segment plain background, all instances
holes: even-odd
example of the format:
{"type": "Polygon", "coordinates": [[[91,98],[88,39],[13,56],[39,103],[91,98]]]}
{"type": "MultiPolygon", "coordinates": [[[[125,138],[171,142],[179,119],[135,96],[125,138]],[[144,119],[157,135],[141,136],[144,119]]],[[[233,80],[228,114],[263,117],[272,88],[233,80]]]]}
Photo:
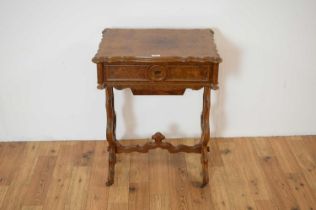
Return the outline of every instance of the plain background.
{"type": "MultiPolygon", "coordinates": [[[[224,61],[220,66],[220,90],[212,93],[212,136],[263,136],[316,134],[316,0],[310,0],[238,0],[234,1],[196,0],[192,1],[176,0],[107,1],[57,0],[52,1],[34,0],[25,1],[9,0],[1,0],[0,5],[0,141],[29,140],[67,140],[105,139],[105,104],[104,91],[96,90],[96,66],[90,61],[97,49],[102,30],[107,27],[172,28],[212,28],[215,32],[215,37],[219,52],[224,61]]],[[[129,90],[116,91],[117,133],[118,138],[147,138],[157,131],[161,131],[168,137],[198,137],[200,133],[199,119],[202,107],[202,91],[186,91],[184,97],[175,96],[133,97],[129,90]]]]}

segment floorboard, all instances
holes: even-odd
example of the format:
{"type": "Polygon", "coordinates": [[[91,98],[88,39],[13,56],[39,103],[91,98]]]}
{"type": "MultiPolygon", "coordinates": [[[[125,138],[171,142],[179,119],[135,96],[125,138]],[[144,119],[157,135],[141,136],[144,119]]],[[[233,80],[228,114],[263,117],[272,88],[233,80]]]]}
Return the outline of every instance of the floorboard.
{"type": "MultiPolygon", "coordinates": [[[[201,170],[200,155],[184,153],[170,154],[166,151],[161,149],[153,150],[146,154],[134,153],[117,155],[117,163],[115,169],[115,183],[110,187],[106,186],[108,154],[105,141],[65,141],[0,143],[0,210],[106,210],[160,210],[188,210],[192,209],[205,210],[269,210],[273,209],[288,210],[316,210],[316,136],[297,136],[293,137],[228,138],[220,138],[212,139],[210,143],[209,164],[210,184],[200,189],[201,179],[201,170]]],[[[175,144],[183,143],[193,145],[198,139],[178,139],[169,141],[175,144]]],[[[123,140],[121,144],[141,144],[149,140],[123,140]]]]}

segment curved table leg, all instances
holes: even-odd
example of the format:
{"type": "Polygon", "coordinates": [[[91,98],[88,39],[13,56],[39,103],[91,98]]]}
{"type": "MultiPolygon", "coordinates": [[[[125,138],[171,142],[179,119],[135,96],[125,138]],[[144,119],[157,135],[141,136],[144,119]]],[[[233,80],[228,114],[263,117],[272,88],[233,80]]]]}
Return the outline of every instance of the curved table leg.
{"type": "MultiPolygon", "coordinates": [[[[109,169],[108,178],[106,184],[108,186],[112,185],[114,182],[115,167],[117,147],[115,131],[116,123],[116,116],[114,108],[114,100],[113,87],[106,87],[106,104],[107,120],[107,124],[106,135],[108,143],[109,159],[109,169]]],[[[201,140],[201,153],[202,175],[203,179],[202,183],[202,187],[208,184],[209,180],[208,165],[208,144],[210,137],[210,127],[209,123],[210,107],[210,87],[204,87],[203,100],[203,110],[201,116],[201,127],[202,131],[201,140]]]]}
{"type": "Polygon", "coordinates": [[[207,147],[210,137],[210,127],[209,123],[210,107],[210,87],[204,87],[203,100],[203,110],[201,116],[201,127],[202,131],[201,140],[201,157],[202,171],[202,175],[203,179],[201,188],[208,184],[209,180],[208,165],[208,145],[207,147]]]}
{"type": "Polygon", "coordinates": [[[115,166],[116,160],[116,156],[115,151],[112,146],[111,148],[110,146],[109,151],[109,159],[108,164],[109,162],[108,178],[106,184],[106,186],[111,186],[114,182],[115,166]]]}
{"type": "Polygon", "coordinates": [[[107,122],[106,135],[108,143],[108,149],[109,155],[108,164],[109,162],[108,178],[106,184],[108,186],[112,185],[114,182],[115,167],[116,159],[116,142],[115,144],[116,138],[115,130],[116,124],[116,116],[114,106],[114,100],[113,87],[106,87],[106,102],[107,122]]]}

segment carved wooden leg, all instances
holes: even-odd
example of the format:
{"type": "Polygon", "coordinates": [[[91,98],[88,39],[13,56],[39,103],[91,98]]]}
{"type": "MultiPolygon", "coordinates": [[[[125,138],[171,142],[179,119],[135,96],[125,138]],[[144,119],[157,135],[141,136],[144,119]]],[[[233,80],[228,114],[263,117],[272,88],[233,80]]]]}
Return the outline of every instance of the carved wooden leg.
{"type": "Polygon", "coordinates": [[[114,147],[109,147],[108,151],[109,153],[109,158],[108,165],[109,163],[108,172],[108,178],[106,184],[106,186],[111,186],[114,182],[115,166],[116,160],[116,156],[114,147]]]}
{"type": "Polygon", "coordinates": [[[106,102],[107,122],[106,135],[108,143],[109,161],[108,160],[109,165],[108,170],[109,168],[108,175],[108,179],[106,183],[107,186],[113,185],[114,181],[114,177],[116,158],[116,143],[115,145],[116,137],[115,133],[116,121],[116,116],[114,108],[114,100],[113,87],[106,87],[106,102]]]}
{"type": "Polygon", "coordinates": [[[210,103],[210,87],[204,87],[203,100],[203,109],[201,117],[201,126],[202,130],[201,141],[202,148],[201,146],[201,154],[202,174],[203,178],[202,187],[203,187],[208,184],[209,180],[208,167],[208,153],[207,155],[208,149],[208,145],[207,147],[210,137],[210,127],[209,123],[210,103]]]}

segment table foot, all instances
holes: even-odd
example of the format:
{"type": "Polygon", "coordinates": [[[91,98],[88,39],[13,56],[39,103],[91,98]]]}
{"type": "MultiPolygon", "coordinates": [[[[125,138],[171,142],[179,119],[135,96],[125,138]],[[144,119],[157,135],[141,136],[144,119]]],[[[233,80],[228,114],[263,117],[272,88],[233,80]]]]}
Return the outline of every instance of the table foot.
{"type": "Polygon", "coordinates": [[[109,148],[109,160],[108,164],[109,162],[108,170],[109,168],[108,173],[108,178],[106,184],[106,186],[111,186],[114,182],[115,167],[116,159],[115,149],[113,148],[109,148]]]}
{"type": "Polygon", "coordinates": [[[108,180],[106,183],[106,186],[110,186],[113,185],[114,181],[113,177],[112,180],[108,180]]]}
{"type": "Polygon", "coordinates": [[[208,156],[207,151],[208,153],[207,147],[203,147],[201,151],[201,156],[202,172],[202,177],[203,179],[201,187],[203,187],[207,185],[209,181],[208,164],[208,156]]]}

